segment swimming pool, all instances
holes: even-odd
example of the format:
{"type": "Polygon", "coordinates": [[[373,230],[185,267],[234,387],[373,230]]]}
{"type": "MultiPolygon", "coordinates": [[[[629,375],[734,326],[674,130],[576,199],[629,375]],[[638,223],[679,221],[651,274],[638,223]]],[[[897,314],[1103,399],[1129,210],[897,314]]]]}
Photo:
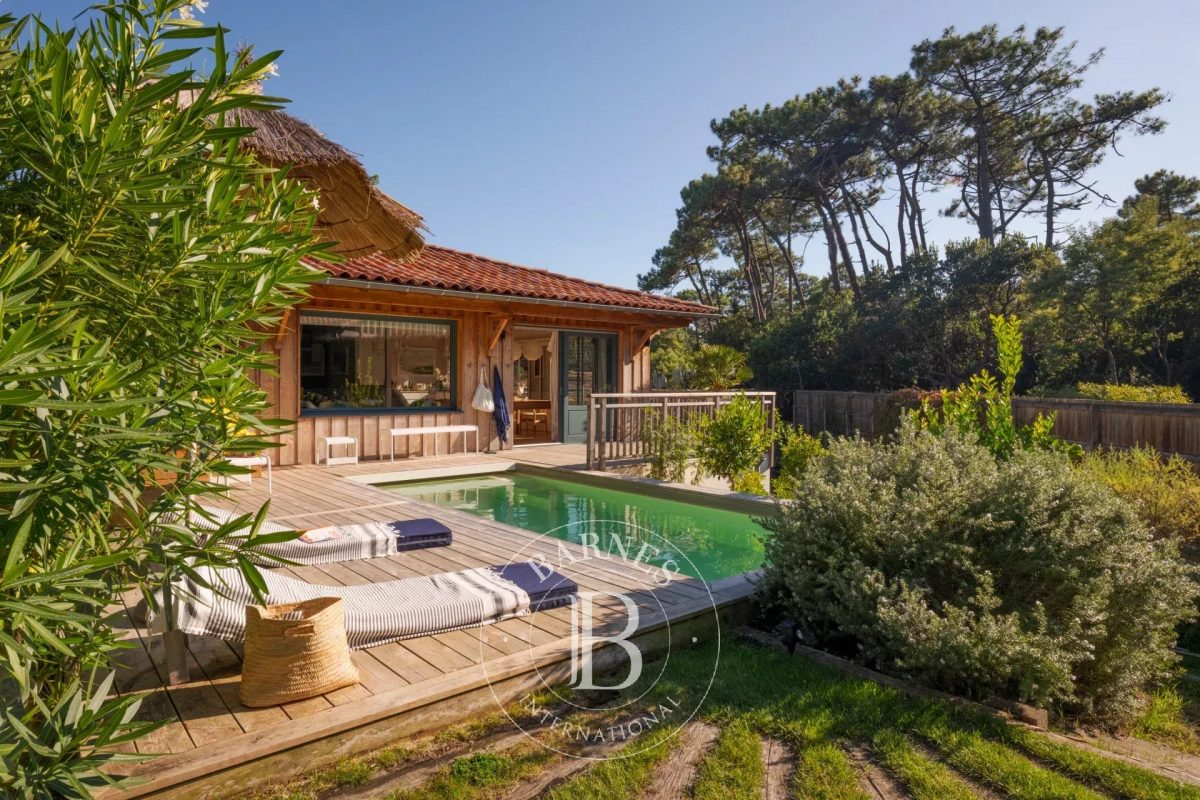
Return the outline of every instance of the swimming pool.
{"type": "Polygon", "coordinates": [[[573,481],[519,472],[501,473],[393,484],[384,487],[399,494],[568,541],[582,542],[586,532],[599,533],[603,543],[615,532],[625,536],[636,530],[651,531],[670,543],[658,557],[643,559],[659,566],[672,559],[679,572],[710,581],[760,568],[763,558],[763,538],[768,532],[747,514],[704,505],[573,481]],[[677,558],[681,552],[687,559],[677,558]]]}

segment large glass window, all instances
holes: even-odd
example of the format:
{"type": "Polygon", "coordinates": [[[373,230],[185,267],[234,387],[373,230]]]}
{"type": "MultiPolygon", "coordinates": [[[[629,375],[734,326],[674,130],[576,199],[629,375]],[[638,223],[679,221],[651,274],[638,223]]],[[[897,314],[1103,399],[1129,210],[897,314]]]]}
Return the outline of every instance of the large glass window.
{"type": "Polygon", "coordinates": [[[301,312],[300,384],[302,414],[341,409],[415,409],[456,407],[454,322],[301,312]]]}

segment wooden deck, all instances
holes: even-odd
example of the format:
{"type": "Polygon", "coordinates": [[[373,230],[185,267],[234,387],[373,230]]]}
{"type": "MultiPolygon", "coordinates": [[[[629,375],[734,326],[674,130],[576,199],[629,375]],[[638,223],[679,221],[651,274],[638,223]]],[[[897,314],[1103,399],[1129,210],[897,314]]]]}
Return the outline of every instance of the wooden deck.
{"type": "MultiPolygon", "coordinates": [[[[167,720],[167,724],[137,743],[137,752],[161,755],[128,770],[147,781],[130,791],[104,793],[104,797],[223,797],[265,778],[276,780],[472,716],[496,712],[498,702],[511,702],[547,678],[563,681],[570,653],[570,608],[541,612],[486,627],[407,640],[352,653],[362,682],[322,696],[271,708],[248,709],[237,700],[242,648],[213,638],[189,637],[191,683],[165,688],[161,638],[131,623],[127,607],[112,608],[120,628],[138,645],[127,652],[117,680],[118,692],[143,694],[142,717],[167,720]]],[[[270,518],[300,527],[435,516],[453,529],[454,543],[448,547],[409,552],[387,558],[283,569],[288,574],[319,585],[356,585],[503,563],[536,538],[534,534],[451,509],[429,506],[359,481],[364,474],[506,467],[516,462],[555,468],[582,468],[583,446],[520,448],[494,455],[462,454],[335,467],[297,467],[275,470],[270,518]]],[[[741,576],[709,585],[681,575],[665,587],[656,587],[642,568],[618,558],[591,558],[574,544],[566,545],[580,560],[561,568],[585,590],[626,594],[639,605],[638,643],[651,651],[682,630],[701,638],[713,631],[718,615],[744,615],[751,584],[741,576]]],[[[256,478],[251,486],[233,489],[229,505],[243,511],[257,510],[268,498],[266,480],[256,478]]],[[[626,617],[619,602],[605,608],[604,623],[623,629],[626,617]]]]}

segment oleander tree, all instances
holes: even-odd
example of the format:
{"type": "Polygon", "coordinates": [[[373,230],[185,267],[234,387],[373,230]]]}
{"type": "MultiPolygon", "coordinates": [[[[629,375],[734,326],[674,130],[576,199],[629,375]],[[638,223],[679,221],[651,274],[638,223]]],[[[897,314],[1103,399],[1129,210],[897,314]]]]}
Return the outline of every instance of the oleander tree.
{"type": "Polygon", "coordinates": [[[199,541],[171,516],[215,489],[210,480],[224,452],[262,449],[283,422],[264,418],[267,399],[250,379],[250,370],[268,368],[262,342],[316,277],[300,260],[323,249],[313,236],[314,198],[301,184],[257,163],[240,144],[249,132],[230,121],[238,110],[274,108],[280,102],[256,91],[279,53],[257,57],[227,47],[226,30],[196,20],[197,8],[176,0],[107,0],[65,30],[35,17],[0,16],[0,531],[0,795],[21,798],[82,797],[113,780],[103,772],[119,757],[111,747],[145,733],[147,723],[136,721],[137,700],[111,692],[114,658],[123,646],[114,632],[118,595],[150,595],[162,581],[207,565],[240,568],[253,585],[262,586],[247,551],[268,538],[256,535],[265,508],[251,521],[252,535],[233,537],[234,523],[199,541]]]}

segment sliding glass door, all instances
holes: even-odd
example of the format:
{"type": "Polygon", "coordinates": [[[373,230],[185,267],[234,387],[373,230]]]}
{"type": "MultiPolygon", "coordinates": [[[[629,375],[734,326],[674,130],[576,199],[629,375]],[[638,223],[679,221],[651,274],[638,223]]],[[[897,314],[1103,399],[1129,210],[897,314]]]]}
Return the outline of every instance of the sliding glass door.
{"type": "Polygon", "coordinates": [[[560,335],[560,400],[561,440],[566,443],[581,443],[586,439],[589,402],[593,393],[612,392],[616,390],[616,335],[562,331],[560,335]]]}

